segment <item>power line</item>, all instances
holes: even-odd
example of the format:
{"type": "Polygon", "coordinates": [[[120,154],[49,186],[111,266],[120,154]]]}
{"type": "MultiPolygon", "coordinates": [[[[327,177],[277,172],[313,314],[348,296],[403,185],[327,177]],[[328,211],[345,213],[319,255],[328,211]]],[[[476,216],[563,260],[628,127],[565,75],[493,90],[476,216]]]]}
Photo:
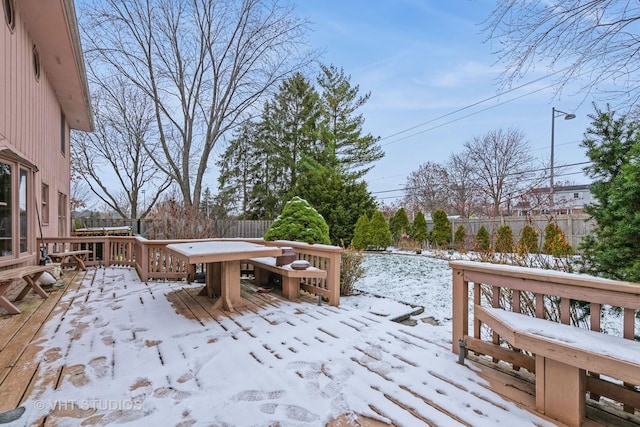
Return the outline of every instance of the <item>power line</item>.
{"type": "MultiPolygon", "coordinates": [[[[398,132],[381,138],[380,141],[395,137],[402,134],[426,125],[471,108],[502,96],[543,80],[565,71],[569,69],[569,67],[538,78],[531,81],[484,99],[458,109],[435,118],[418,124],[398,132]]],[[[551,85],[544,88],[552,87],[554,85],[551,85]]],[[[529,94],[537,92],[539,90],[529,93],[529,94]]]]}
{"type": "MultiPolygon", "coordinates": [[[[390,145],[410,138],[439,128],[462,120],[467,118],[481,113],[504,105],[508,103],[554,86],[553,84],[535,90],[497,104],[474,112],[440,124],[427,129],[423,130],[393,141],[381,145],[382,147],[390,145]]],[[[432,120],[431,122],[447,116],[454,113],[450,113],[432,120]]],[[[457,111],[465,110],[467,107],[464,108],[457,111]]]]}

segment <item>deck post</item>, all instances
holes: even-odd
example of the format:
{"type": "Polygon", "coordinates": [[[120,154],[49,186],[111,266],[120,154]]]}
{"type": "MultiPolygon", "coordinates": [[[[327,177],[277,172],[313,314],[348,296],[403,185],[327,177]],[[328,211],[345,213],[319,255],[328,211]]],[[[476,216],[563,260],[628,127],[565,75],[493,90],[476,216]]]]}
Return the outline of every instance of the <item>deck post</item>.
{"type": "Polygon", "coordinates": [[[468,282],[464,280],[464,271],[460,269],[454,268],[452,270],[453,281],[453,299],[452,304],[453,308],[452,321],[452,350],[455,354],[459,354],[459,343],[468,333],[468,282]]]}

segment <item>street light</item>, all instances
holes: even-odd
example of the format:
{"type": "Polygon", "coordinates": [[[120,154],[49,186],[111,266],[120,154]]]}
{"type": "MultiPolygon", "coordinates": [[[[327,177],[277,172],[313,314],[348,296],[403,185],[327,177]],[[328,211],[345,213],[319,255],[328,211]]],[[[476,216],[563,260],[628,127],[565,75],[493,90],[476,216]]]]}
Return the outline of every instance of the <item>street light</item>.
{"type": "Polygon", "coordinates": [[[573,119],[577,116],[572,113],[568,113],[555,109],[555,107],[552,107],[552,116],[551,139],[550,178],[550,211],[552,214],[554,207],[553,193],[554,179],[554,141],[555,119],[557,117],[564,116],[564,120],[569,120],[573,119]]]}

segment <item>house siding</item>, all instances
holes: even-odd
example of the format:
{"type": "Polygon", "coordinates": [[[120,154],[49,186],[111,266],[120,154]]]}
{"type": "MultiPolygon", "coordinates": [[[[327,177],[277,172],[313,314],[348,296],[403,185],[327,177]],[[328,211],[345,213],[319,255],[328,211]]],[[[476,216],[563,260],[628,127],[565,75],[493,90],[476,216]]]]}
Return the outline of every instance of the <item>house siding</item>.
{"type": "MultiPolygon", "coordinates": [[[[33,60],[33,52],[34,42],[29,33],[18,5],[19,1],[15,1],[15,27],[13,31],[5,24],[4,9],[0,7],[1,18],[0,23],[0,103],[0,160],[14,161],[16,155],[26,160],[20,164],[34,166],[28,180],[27,209],[28,249],[27,253],[15,254],[14,259],[0,258],[0,267],[18,262],[22,263],[39,258],[37,239],[40,235],[40,228],[37,215],[41,209],[42,183],[49,185],[49,197],[48,204],[50,215],[48,223],[42,224],[42,234],[46,237],[53,237],[69,233],[70,226],[60,231],[57,219],[58,211],[58,193],[66,194],[68,201],[70,194],[70,173],[69,124],[65,124],[65,153],[61,153],[61,106],[57,95],[49,79],[42,60],[44,52],[36,45],[40,58],[40,77],[36,79],[33,60]],[[10,159],[6,157],[9,151],[15,155],[10,159]]],[[[69,206],[62,207],[67,212],[66,219],[70,218],[69,206]]],[[[12,199],[17,202],[17,195],[12,199]]]]}

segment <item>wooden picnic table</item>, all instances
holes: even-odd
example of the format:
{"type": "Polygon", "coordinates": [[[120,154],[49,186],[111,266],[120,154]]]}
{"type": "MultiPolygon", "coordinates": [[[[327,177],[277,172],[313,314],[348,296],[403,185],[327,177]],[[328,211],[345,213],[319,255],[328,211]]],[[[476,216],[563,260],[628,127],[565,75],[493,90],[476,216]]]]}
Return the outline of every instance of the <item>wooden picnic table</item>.
{"type": "Polygon", "coordinates": [[[278,256],[282,254],[281,248],[267,246],[241,241],[219,241],[213,241],[173,244],[167,245],[166,249],[187,258],[189,264],[206,263],[206,284],[203,290],[210,297],[219,296],[213,308],[221,308],[227,311],[233,311],[235,307],[240,307],[244,305],[240,291],[240,262],[245,259],[270,256],[278,256]]]}
{"type": "Polygon", "coordinates": [[[73,251],[69,251],[49,253],[48,255],[52,260],[54,262],[60,263],[61,265],[68,264],[75,265],[75,270],[86,270],[85,262],[88,256],[92,252],[89,250],[77,250],[73,251]]]}
{"type": "Polygon", "coordinates": [[[5,294],[15,282],[23,280],[27,283],[15,300],[18,301],[22,300],[31,289],[32,289],[45,300],[49,295],[39,286],[38,281],[44,272],[51,269],[51,265],[40,265],[36,266],[30,266],[14,268],[0,271],[0,306],[4,307],[10,314],[18,314],[22,311],[6,298],[5,294]]]}

